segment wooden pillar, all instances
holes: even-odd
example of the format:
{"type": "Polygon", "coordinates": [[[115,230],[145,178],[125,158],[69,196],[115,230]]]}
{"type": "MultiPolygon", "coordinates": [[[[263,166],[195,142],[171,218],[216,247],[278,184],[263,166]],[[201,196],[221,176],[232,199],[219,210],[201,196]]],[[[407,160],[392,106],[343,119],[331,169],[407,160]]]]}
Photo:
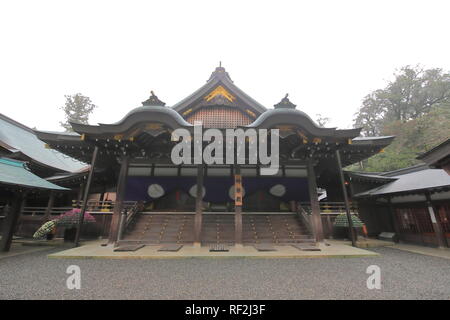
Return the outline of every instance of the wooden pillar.
{"type": "Polygon", "coordinates": [[[388,212],[393,229],[396,234],[397,241],[399,241],[400,237],[400,229],[398,225],[396,215],[395,210],[392,205],[392,201],[391,197],[388,197],[388,212]]]}
{"type": "Polygon", "coordinates": [[[297,201],[293,200],[291,200],[290,202],[289,200],[290,207],[290,211],[296,213],[297,213],[298,209],[297,208],[298,204],[297,206],[297,201]]]}
{"type": "Polygon", "coordinates": [[[349,236],[351,240],[352,244],[352,246],[356,247],[356,234],[353,225],[348,197],[342,166],[342,164],[339,150],[336,150],[336,155],[337,163],[339,174],[340,182],[345,205],[349,231],[349,236]]]}
{"type": "Polygon", "coordinates": [[[95,146],[93,153],[87,182],[84,189],[83,201],[81,209],[80,216],[78,223],[78,225],[74,242],[74,246],[77,247],[79,244],[79,240],[81,235],[83,223],[84,221],[84,216],[86,209],[89,194],[93,176],[95,165],[97,158],[98,152],[98,148],[99,147],[95,146]]]}
{"type": "Polygon", "coordinates": [[[77,200],[76,205],[75,207],[79,208],[80,203],[83,199],[84,190],[86,185],[86,181],[84,181],[80,184],[79,189],[77,195],[77,200]]]}
{"type": "Polygon", "coordinates": [[[54,190],[51,190],[49,196],[49,198],[45,212],[44,219],[44,221],[46,221],[50,220],[51,215],[51,211],[53,207],[55,197],[56,193],[54,190]]]}
{"type": "Polygon", "coordinates": [[[323,229],[320,212],[320,208],[318,199],[316,179],[313,163],[310,160],[307,165],[308,187],[310,199],[312,218],[311,220],[314,232],[314,235],[317,242],[322,242],[324,239],[323,233],[323,229]]]}
{"type": "Polygon", "coordinates": [[[22,200],[20,205],[18,221],[16,223],[17,226],[15,231],[19,233],[23,230],[20,229],[24,226],[23,225],[21,222],[21,221],[23,218],[23,214],[25,209],[27,198],[27,197],[29,190],[24,190],[22,196],[22,200]]]}
{"type": "Polygon", "coordinates": [[[436,216],[434,207],[432,203],[430,193],[427,192],[426,194],[428,210],[435,234],[437,239],[438,245],[439,248],[443,248],[446,247],[446,241],[440,221],[436,216]]]}
{"type": "Polygon", "coordinates": [[[0,251],[5,252],[9,251],[11,246],[12,240],[13,235],[18,221],[21,209],[21,205],[25,196],[22,192],[17,191],[14,196],[12,202],[11,207],[10,205],[6,216],[4,219],[3,231],[2,236],[0,243],[0,251]]]}
{"type": "Polygon", "coordinates": [[[242,181],[242,177],[239,165],[236,165],[235,168],[235,245],[239,246],[243,244],[242,233],[242,204],[243,200],[242,181]]]}
{"type": "Polygon", "coordinates": [[[329,234],[329,239],[333,239],[333,226],[330,215],[328,213],[326,216],[328,232],[329,234]]]}
{"type": "Polygon", "coordinates": [[[122,240],[126,225],[127,215],[127,211],[125,210],[122,211],[119,223],[119,228],[118,232],[117,241],[118,241],[122,240]]]}
{"type": "Polygon", "coordinates": [[[200,163],[197,167],[197,181],[196,188],[197,186],[196,195],[195,209],[194,226],[194,246],[201,246],[202,219],[203,209],[203,197],[204,165],[200,163]]]}
{"type": "Polygon", "coordinates": [[[116,190],[116,199],[115,204],[113,210],[113,214],[111,222],[109,235],[108,242],[110,244],[115,243],[117,240],[119,228],[119,224],[123,207],[123,203],[125,196],[127,176],[128,176],[129,156],[122,156],[120,169],[118,179],[116,190]]]}

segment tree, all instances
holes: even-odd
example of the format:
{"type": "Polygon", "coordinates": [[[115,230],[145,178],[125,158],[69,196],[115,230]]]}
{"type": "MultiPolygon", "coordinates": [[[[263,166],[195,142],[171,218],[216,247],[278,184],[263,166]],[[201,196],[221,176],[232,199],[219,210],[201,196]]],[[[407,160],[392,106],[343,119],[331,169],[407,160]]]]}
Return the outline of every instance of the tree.
{"type": "Polygon", "coordinates": [[[450,101],[450,74],[444,74],[441,69],[435,69],[423,70],[420,66],[413,67],[407,66],[400,69],[400,73],[396,75],[395,81],[389,84],[382,96],[385,100],[386,118],[389,121],[400,121],[405,122],[410,120],[419,118],[430,111],[432,107],[450,101]]]}
{"type": "Polygon", "coordinates": [[[73,131],[71,126],[69,122],[75,122],[83,124],[88,124],[88,120],[90,115],[97,106],[92,103],[89,97],[84,96],[80,93],[72,95],[65,95],[66,100],[64,106],[60,108],[64,111],[65,115],[65,121],[59,124],[67,131],[73,131]]]}
{"type": "Polygon", "coordinates": [[[354,127],[361,127],[362,129],[361,133],[365,136],[375,136],[380,135],[381,127],[384,115],[384,109],[382,105],[378,100],[382,90],[378,90],[364,97],[362,105],[358,112],[354,121],[354,127]]]}
{"type": "MultiPolygon", "coordinates": [[[[392,135],[396,137],[392,144],[382,152],[364,161],[364,171],[389,171],[420,163],[416,158],[418,154],[422,153],[450,137],[450,73],[438,68],[425,70],[419,66],[406,66],[394,72],[394,80],[388,83],[385,88],[376,90],[364,97],[362,104],[355,115],[354,127],[362,127],[362,135],[367,136],[392,135]]],[[[361,169],[353,165],[352,169],[358,170],[361,169]]]]}
{"type": "Polygon", "coordinates": [[[450,73],[444,73],[443,70],[438,68],[425,70],[419,66],[405,66],[394,73],[395,79],[384,88],[375,91],[365,97],[360,108],[356,114],[354,121],[354,127],[363,127],[362,131],[364,135],[377,135],[382,133],[384,126],[395,121],[405,122],[419,118],[428,113],[434,108],[450,103],[450,73]]]}
{"type": "Polygon", "coordinates": [[[316,114],[316,121],[320,127],[325,127],[326,124],[330,122],[331,119],[329,117],[325,117],[320,114],[316,114]]]}
{"type": "Polygon", "coordinates": [[[433,108],[431,111],[419,118],[404,122],[399,120],[386,124],[383,128],[382,135],[391,135],[395,136],[394,141],[384,151],[363,161],[363,168],[357,165],[350,166],[349,170],[361,170],[375,172],[387,171],[394,170],[414,165],[421,162],[415,158],[420,154],[429,150],[444,141],[450,138],[450,104],[443,104],[433,108]]]}

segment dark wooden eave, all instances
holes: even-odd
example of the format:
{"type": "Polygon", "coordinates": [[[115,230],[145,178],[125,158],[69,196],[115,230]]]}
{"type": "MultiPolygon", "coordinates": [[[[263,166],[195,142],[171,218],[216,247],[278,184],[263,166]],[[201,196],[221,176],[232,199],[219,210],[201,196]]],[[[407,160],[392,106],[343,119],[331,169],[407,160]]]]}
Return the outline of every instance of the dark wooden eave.
{"type": "Polygon", "coordinates": [[[375,174],[371,174],[366,172],[360,172],[344,171],[344,174],[349,177],[353,180],[372,183],[384,184],[396,180],[396,178],[388,177],[383,176],[375,174]]]}
{"type": "MultiPolygon", "coordinates": [[[[79,188],[81,184],[86,182],[89,172],[89,166],[86,170],[77,173],[59,174],[46,178],[46,180],[50,182],[61,186],[75,189],[79,188]]],[[[99,168],[101,167],[95,169],[93,178],[93,182],[95,187],[103,187],[109,185],[114,185],[116,177],[114,174],[114,171],[108,170],[105,168],[99,168]]]]}
{"type": "Polygon", "coordinates": [[[84,141],[82,136],[78,134],[74,134],[50,132],[36,131],[35,132],[38,138],[46,143],[48,148],[57,150],[66,155],[85,163],[89,163],[92,157],[92,153],[95,147],[94,143],[88,141],[84,141]]]}
{"type": "Polygon", "coordinates": [[[352,139],[350,144],[344,146],[341,150],[342,161],[344,167],[364,160],[370,157],[383,151],[386,147],[390,145],[395,138],[395,136],[382,136],[380,137],[357,137],[352,139]]]}
{"type": "MultiPolygon", "coordinates": [[[[73,135],[42,133],[38,133],[39,137],[51,147],[74,158],[88,163],[96,144],[100,149],[99,166],[117,164],[117,157],[124,151],[138,158],[145,157],[159,162],[170,156],[170,152],[175,142],[171,141],[167,128],[161,128],[154,132],[142,131],[135,136],[133,140],[112,138],[113,134],[109,134],[103,137],[96,135],[77,136],[73,135]]],[[[303,161],[307,158],[315,158],[325,167],[334,162],[334,153],[336,149],[341,150],[342,163],[346,166],[361,161],[377,153],[390,144],[394,137],[383,137],[347,139],[348,137],[337,139],[332,135],[319,141],[312,139],[306,141],[299,134],[290,134],[285,137],[281,136],[280,143],[280,157],[282,162],[303,161]]]]}
{"type": "Polygon", "coordinates": [[[419,155],[417,159],[423,161],[431,167],[440,168],[447,165],[450,165],[450,139],[447,140],[428,151],[419,155]]]}

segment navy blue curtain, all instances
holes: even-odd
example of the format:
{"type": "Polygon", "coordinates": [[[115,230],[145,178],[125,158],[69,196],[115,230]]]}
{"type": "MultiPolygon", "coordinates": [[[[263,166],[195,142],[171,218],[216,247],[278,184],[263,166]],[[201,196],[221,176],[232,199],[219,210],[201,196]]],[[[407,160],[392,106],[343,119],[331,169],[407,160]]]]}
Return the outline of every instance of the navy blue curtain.
{"type": "MultiPolygon", "coordinates": [[[[159,184],[167,194],[175,190],[182,190],[188,193],[191,187],[196,184],[196,177],[138,177],[134,176],[127,179],[126,193],[125,197],[127,201],[149,201],[154,200],[147,194],[148,187],[152,184],[159,184]]],[[[309,201],[308,183],[306,178],[268,177],[243,177],[243,185],[246,196],[250,195],[259,190],[264,190],[269,191],[272,186],[279,184],[284,185],[286,189],[286,193],[280,198],[284,201],[294,200],[301,201],[309,201]]],[[[234,183],[234,178],[228,177],[204,177],[204,184],[206,191],[204,201],[216,203],[233,201],[229,196],[229,189],[234,183]]]]}

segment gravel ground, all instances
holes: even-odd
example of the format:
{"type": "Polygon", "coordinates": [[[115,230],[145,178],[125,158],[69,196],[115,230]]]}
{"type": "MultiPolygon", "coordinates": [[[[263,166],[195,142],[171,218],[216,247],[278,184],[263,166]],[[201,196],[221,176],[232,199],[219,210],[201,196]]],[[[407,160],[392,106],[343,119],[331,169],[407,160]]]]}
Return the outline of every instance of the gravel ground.
{"type": "Polygon", "coordinates": [[[371,249],[381,254],[381,257],[359,258],[276,259],[226,258],[210,259],[125,260],[85,260],[49,259],[45,256],[56,249],[0,259],[0,299],[450,299],[450,260],[411,253],[389,248],[371,249]],[[368,290],[365,281],[369,275],[365,273],[367,267],[374,264],[381,268],[382,286],[380,290],[368,290]],[[70,265],[78,265],[81,269],[81,289],[69,290],[66,286],[66,268],[70,265]]]}

